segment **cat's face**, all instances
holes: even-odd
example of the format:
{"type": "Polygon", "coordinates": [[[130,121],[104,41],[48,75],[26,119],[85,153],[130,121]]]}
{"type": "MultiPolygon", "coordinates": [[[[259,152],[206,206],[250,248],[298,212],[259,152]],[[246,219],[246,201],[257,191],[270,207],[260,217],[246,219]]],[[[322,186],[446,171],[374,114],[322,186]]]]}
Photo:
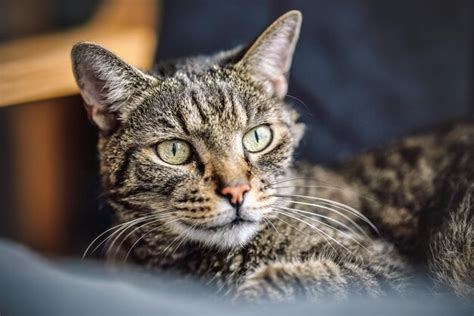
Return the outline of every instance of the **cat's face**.
{"type": "Polygon", "coordinates": [[[174,65],[174,70],[159,76],[144,73],[125,63],[104,49],[94,44],[79,44],[72,50],[75,74],[90,116],[102,131],[99,146],[103,179],[111,203],[123,219],[157,215],[150,218],[156,221],[151,227],[162,229],[184,238],[223,248],[245,245],[274,213],[272,208],[277,202],[273,185],[289,166],[293,151],[302,133],[301,125],[295,123],[296,115],[282,100],[287,88],[286,80],[302,17],[298,12],[290,12],[278,20],[246,51],[241,52],[243,56],[238,62],[223,61],[223,55],[207,59],[191,59],[174,65]]]}
{"type": "Polygon", "coordinates": [[[109,191],[119,192],[123,199],[116,194],[114,202],[120,204],[122,199],[144,215],[151,212],[163,214],[169,213],[166,219],[174,232],[186,234],[191,238],[207,243],[228,246],[243,244],[258,231],[264,217],[272,216],[272,205],[276,202],[271,185],[285,171],[291,158],[294,142],[292,115],[279,100],[267,97],[232,70],[219,70],[190,78],[185,75],[163,81],[149,91],[150,95],[135,109],[129,113],[128,119],[117,132],[104,141],[101,149],[102,162],[111,184],[109,191]]]}

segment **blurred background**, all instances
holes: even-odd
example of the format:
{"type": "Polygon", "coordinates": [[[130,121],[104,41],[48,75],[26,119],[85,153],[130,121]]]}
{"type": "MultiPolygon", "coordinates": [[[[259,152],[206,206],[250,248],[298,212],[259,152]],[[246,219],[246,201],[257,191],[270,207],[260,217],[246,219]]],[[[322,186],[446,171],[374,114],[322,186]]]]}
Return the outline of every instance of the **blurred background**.
{"type": "Polygon", "coordinates": [[[0,0],[0,236],[17,240],[47,255],[80,255],[91,240],[111,223],[111,213],[100,197],[95,128],[89,123],[73,81],[69,63],[69,52],[73,43],[83,39],[101,43],[137,67],[150,68],[156,60],[189,55],[211,53],[251,41],[275,18],[291,8],[303,11],[304,22],[292,69],[288,101],[297,107],[308,126],[307,133],[298,152],[300,158],[323,164],[330,164],[403,135],[458,120],[474,119],[474,2],[469,0],[439,1],[427,0],[401,1],[245,0],[220,1],[214,0],[81,0],[0,0]]]}

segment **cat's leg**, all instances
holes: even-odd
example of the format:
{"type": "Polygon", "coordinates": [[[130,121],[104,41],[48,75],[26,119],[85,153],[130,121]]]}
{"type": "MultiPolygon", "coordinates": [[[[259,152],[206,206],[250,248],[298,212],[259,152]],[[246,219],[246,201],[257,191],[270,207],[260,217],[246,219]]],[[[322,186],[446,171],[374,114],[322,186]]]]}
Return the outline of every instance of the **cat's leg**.
{"type": "Polygon", "coordinates": [[[372,297],[378,297],[390,294],[402,294],[408,290],[410,282],[410,270],[402,258],[394,251],[387,253],[382,251],[377,254],[372,254],[359,259],[349,257],[334,259],[322,257],[301,261],[287,261],[277,262],[262,266],[254,272],[248,275],[237,290],[237,297],[254,301],[263,300],[281,301],[301,298],[316,300],[329,297],[335,299],[343,299],[353,295],[360,295],[372,297]]]}

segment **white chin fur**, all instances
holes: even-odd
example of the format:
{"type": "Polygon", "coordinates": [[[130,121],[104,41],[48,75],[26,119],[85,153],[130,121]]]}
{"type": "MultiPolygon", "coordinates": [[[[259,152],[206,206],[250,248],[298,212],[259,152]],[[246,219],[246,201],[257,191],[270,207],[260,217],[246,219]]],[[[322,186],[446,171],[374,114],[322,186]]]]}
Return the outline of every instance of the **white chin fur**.
{"type": "Polygon", "coordinates": [[[225,229],[221,229],[214,231],[210,231],[184,227],[181,225],[176,225],[180,234],[184,235],[186,239],[197,241],[208,247],[216,247],[222,249],[228,249],[242,247],[250,241],[260,229],[260,223],[244,223],[234,227],[225,229]]]}

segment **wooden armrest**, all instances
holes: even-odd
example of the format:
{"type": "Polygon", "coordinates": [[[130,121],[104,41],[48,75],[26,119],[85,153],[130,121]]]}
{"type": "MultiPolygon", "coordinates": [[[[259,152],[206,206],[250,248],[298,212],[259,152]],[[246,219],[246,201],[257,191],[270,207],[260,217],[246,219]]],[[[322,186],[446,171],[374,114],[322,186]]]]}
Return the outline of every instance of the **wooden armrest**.
{"type": "Polygon", "coordinates": [[[70,51],[74,43],[81,41],[91,41],[103,45],[128,62],[140,68],[149,68],[152,63],[157,40],[156,30],[158,11],[158,0],[106,0],[93,18],[84,25],[67,31],[17,40],[0,45],[0,107],[72,95],[78,92],[72,74],[70,60],[70,51]]]}

